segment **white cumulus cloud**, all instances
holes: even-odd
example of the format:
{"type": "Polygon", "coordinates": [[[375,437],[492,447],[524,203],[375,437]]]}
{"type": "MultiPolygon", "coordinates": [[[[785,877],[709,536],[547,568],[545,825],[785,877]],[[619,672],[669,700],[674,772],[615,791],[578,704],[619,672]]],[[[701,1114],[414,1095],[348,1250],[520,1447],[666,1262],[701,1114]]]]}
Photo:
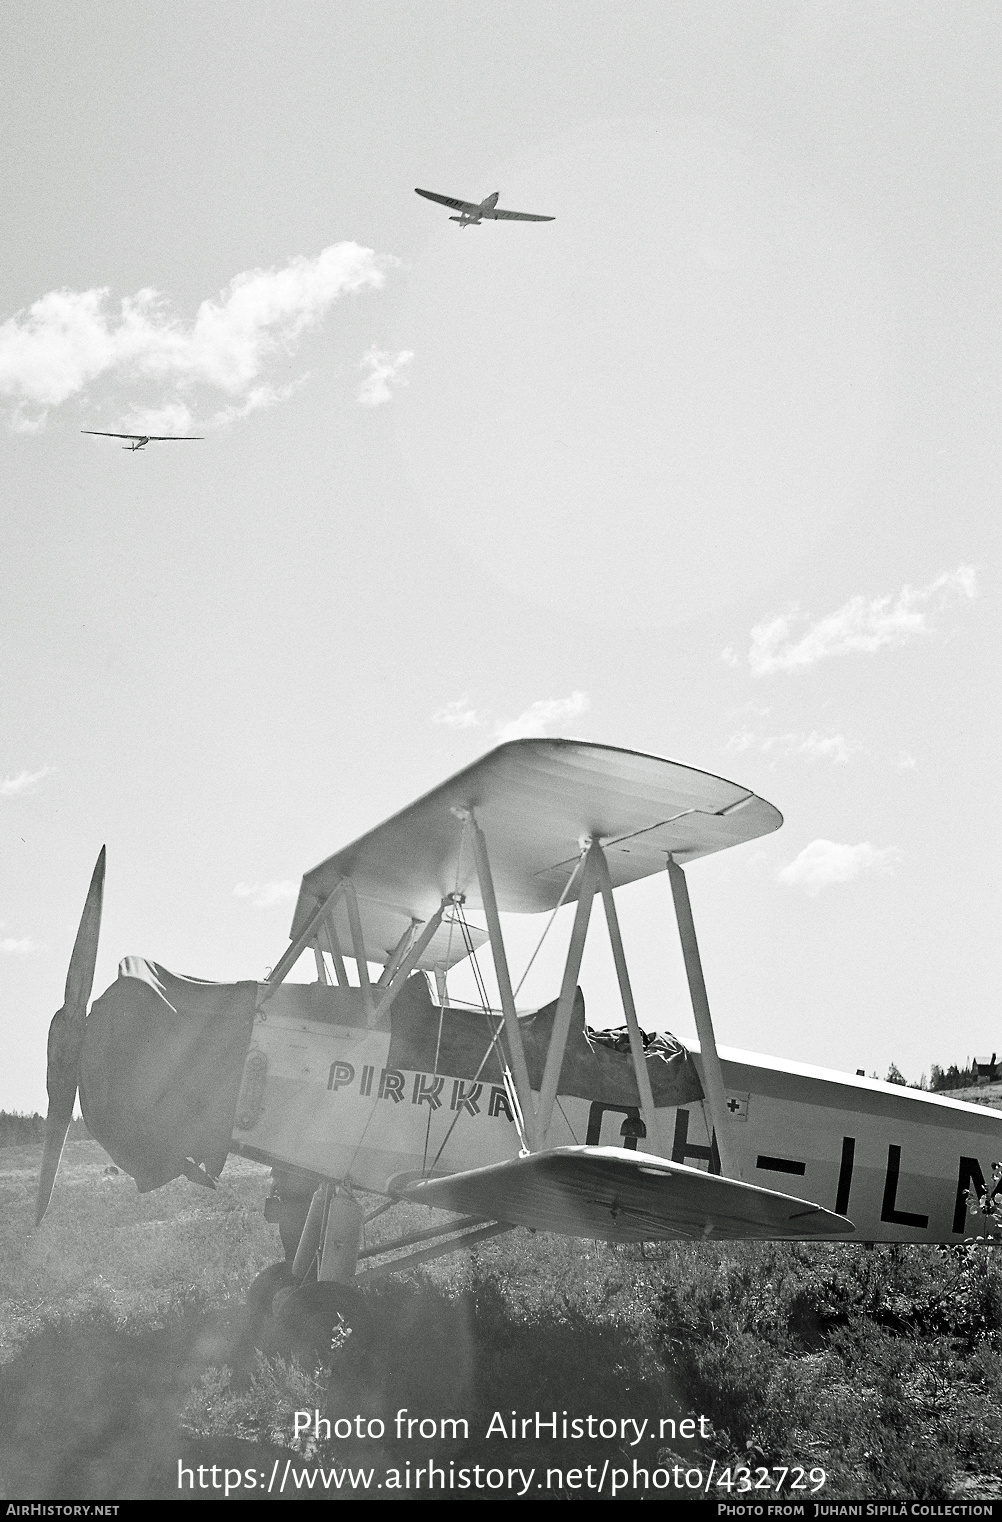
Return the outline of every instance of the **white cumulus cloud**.
{"type": "Polygon", "coordinates": [[[0,953],[11,955],[27,955],[42,949],[40,944],[28,937],[18,938],[5,937],[0,939],[0,953]]]}
{"type": "Polygon", "coordinates": [[[299,883],[292,880],[275,880],[262,883],[256,882],[252,883],[240,882],[234,886],[234,895],[251,901],[256,908],[270,908],[280,904],[294,901],[298,895],[299,883]]]}
{"type": "Polygon", "coordinates": [[[725,747],[728,751],[742,752],[753,750],[766,754],[789,756],[803,755],[811,758],[829,760],[836,764],[846,764],[853,749],[840,733],[824,734],[812,730],[809,734],[791,733],[780,735],[760,735],[750,730],[744,729],[734,733],[729,737],[725,747]]]}
{"type": "Polygon", "coordinates": [[[394,353],[380,350],[373,346],[367,352],[360,363],[360,368],[369,370],[359,390],[358,399],[363,405],[375,407],[391,401],[393,385],[407,384],[406,376],[401,373],[414,359],[413,351],[404,350],[394,353]]]}
{"type": "Polygon", "coordinates": [[[778,872],[777,880],[785,885],[804,889],[812,897],[828,886],[849,881],[864,873],[888,873],[901,858],[901,852],[895,847],[879,849],[866,842],[853,846],[820,839],[806,846],[793,861],[778,872]]]}
{"type": "MultiPolygon", "coordinates": [[[[833,613],[803,628],[804,621],[796,607],[769,617],[752,629],[748,660],[752,672],[759,677],[781,671],[799,671],[831,656],[848,653],[871,653],[885,646],[899,646],[931,631],[930,617],[955,603],[977,597],[977,577],[973,567],[963,566],[939,576],[923,588],[903,587],[900,592],[869,600],[858,594],[833,613]]],[[[725,660],[733,657],[730,650],[724,652],[725,660]]]]}
{"type": "Polygon", "coordinates": [[[513,720],[498,723],[494,729],[495,738],[502,742],[524,737],[543,735],[550,725],[575,717],[587,711],[590,706],[588,695],[582,691],[574,691],[569,697],[560,699],[545,699],[534,702],[521,714],[513,720]]]}
{"type": "Polygon", "coordinates": [[[24,770],[15,776],[10,776],[0,779],[0,798],[11,798],[20,796],[34,791],[40,781],[47,776],[53,773],[55,769],[50,766],[45,766],[35,772],[24,770]]]}
{"type": "Polygon", "coordinates": [[[432,722],[456,729],[465,729],[484,726],[485,721],[476,710],[469,706],[468,699],[464,696],[445,705],[432,715],[432,722]]]}
{"type": "MultiPolygon", "coordinates": [[[[311,258],[296,256],[283,269],[246,271],[235,276],[218,299],[203,300],[191,322],[175,316],[163,295],[149,288],[113,303],[107,288],[51,291],[0,325],[0,393],[14,402],[13,426],[25,430],[39,425],[23,409],[56,407],[103,377],[132,382],[142,376],[168,388],[160,409],[188,405],[177,394],[200,384],[237,399],[242,406],[266,405],[283,394],[257,382],[269,357],[277,351],[288,352],[306,330],[321,323],[337,299],[346,293],[381,287],[390,260],[352,242],[340,242],[311,258]]],[[[181,412],[163,414],[183,422],[181,412]]]]}

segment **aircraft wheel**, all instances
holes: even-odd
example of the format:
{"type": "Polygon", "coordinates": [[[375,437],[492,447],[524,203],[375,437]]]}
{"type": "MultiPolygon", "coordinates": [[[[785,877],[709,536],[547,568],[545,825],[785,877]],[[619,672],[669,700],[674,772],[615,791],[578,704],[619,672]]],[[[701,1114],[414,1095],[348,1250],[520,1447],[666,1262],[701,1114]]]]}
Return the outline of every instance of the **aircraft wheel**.
{"type": "Polygon", "coordinates": [[[234,1383],[237,1388],[243,1388],[249,1380],[254,1361],[254,1349],[270,1353],[281,1350],[274,1347],[276,1325],[273,1314],[273,1302],[277,1291],[293,1283],[290,1265],[286,1262],[279,1262],[271,1265],[256,1276],[249,1287],[245,1299],[246,1308],[242,1332],[233,1352],[234,1383]]]}
{"type": "Polygon", "coordinates": [[[253,1318],[260,1319],[272,1315],[274,1297],[279,1290],[293,1284],[291,1264],[287,1261],[280,1261],[271,1265],[258,1274],[249,1287],[246,1297],[247,1308],[253,1318]]]}
{"type": "Polygon", "coordinates": [[[305,1363],[324,1362],[338,1372],[358,1371],[363,1367],[374,1340],[374,1327],[371,1314],[360,1292],[352,1287],[329,1281],[313,1281],[276,1291],[273,1303],[274,1314],[279,1325],[291,1342],[293,1354],[305,1363]]]}

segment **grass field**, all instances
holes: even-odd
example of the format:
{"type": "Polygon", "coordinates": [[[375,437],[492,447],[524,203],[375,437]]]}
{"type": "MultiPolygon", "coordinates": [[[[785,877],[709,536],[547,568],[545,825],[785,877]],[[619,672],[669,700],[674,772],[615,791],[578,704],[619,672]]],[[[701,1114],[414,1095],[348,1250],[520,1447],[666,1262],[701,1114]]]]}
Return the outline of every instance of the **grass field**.
{"type": "MultiPolygon", "coordinates": [[[[748,1467],[753,1482],[793,1465],[825,1470],[824,1499],[967,1498],[1002,1495],[1002,1260],[986,1247],[884,1249],[841,1245],[706,1244],[624,1248],[518,1231],[367,1290],[378,1334],[364,1374],[346,1377],[261,1358],[249,1389],[231,1390],[228,1363],[242,1323],[242,1294],[258,1270],[281,1256],[277,1230],[262,1220],[267,1172],[233,1157],[215,1193],[182,1180],[143,1197],[92,1140],[70,1140],[45,1223],[32,1227],[39,1143],[0,1147],[0,1490],[6,1498],[65,1499],[178,1498],[178,1462],[269,1476],[274,1466],[374,1465],[379,1474],[427,1464],[573,1470],[586,1466],[673,1471],[667,1494],[686,1493],[684,1471],[729,1471],[737,1500],[737,1466],[748,1467]],[[624,1437],[501,1436],[495,1412],[510,1426],[511,1412],[649,1423],[640,1440],[624,1437]],[[295,1411],[386,1423],[383,1438],[301,1435],[293,1441],[295,1411]],[[469,1436],[395,1436],[400,1409],[429,1425],[465,1418],[469,1436]],[[678,1424],[703,1417],[692,1438],[678,1424]]],[[[593,1499],[582,1481],[551,1482],[546,1498],[593,1499]]],[[[431,1215],[414,1205],[412,1225],[424,1225],[431,1215]]],[[[406,1489],[371,1499],[420,1498],[406,1489]]],[[[341,1496],[369,1494],[345,1481],[341,1496]]]]}

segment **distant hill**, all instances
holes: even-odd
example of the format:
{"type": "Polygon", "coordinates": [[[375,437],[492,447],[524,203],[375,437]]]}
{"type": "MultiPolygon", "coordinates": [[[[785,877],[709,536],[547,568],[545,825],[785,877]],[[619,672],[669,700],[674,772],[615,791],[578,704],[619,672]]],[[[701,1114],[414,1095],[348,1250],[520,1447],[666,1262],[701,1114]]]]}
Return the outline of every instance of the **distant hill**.
{"type": "Polygon", "coordinates": [[[936,1091],[941,1096],[1002,1110],[1002,1081],[996,1082],[984,1082],[968,1087],[936,1091]]]}

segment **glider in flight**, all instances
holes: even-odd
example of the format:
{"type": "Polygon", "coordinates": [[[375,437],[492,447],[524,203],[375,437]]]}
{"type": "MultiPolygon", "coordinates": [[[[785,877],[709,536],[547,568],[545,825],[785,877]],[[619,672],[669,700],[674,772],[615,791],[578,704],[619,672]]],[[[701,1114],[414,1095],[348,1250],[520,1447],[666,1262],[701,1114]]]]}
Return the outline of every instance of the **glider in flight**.
{"type": "Polygon", "coordinates": [[[182,441],[199,441],[203,436],[155,436],[126,433],[118,433],[94,430],[81,430],[82,433],[131,440],[135,442],[121,446],[131,451],[135,452],[144,448],[151,442],[182,441]]]}
{"type": "Polygon", "coordinates": [[[516,220],[538,222],[555,220],[554,217],[508,210],[497,206],[499,192],[495,192],[488,196],[480,203],[473,203],[415,187],[416,193],[423,197],[451,208],[461,214],[449,218],[463,226],[480,225],[482,219],[503,220],[516,220]]]}

